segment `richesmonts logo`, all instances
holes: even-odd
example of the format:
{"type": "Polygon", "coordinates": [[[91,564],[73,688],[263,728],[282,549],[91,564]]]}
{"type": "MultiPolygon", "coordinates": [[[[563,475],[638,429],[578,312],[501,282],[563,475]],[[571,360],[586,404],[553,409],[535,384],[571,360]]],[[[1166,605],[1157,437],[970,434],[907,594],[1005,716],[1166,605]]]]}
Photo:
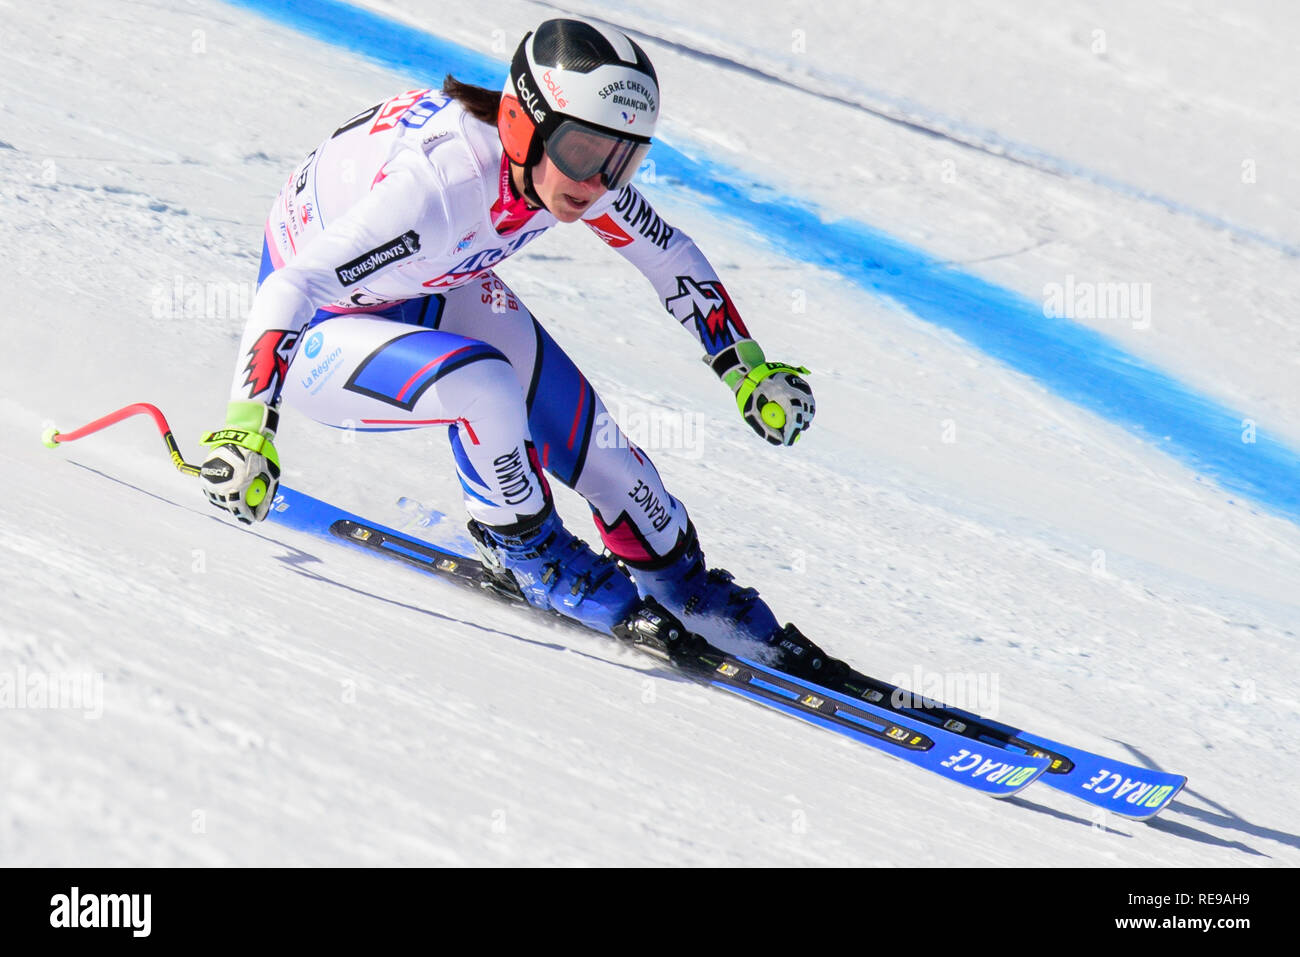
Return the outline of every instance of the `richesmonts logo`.
{"type": "Polygon", "coordinates": [[[392,263],[408,257],[419,251],[420,243],[418,233],[409,229],[406,233],[363,254],[357,258],[336,268],[336,275],[340,283],[344,286],[354,285],[372,273],[392,263]]]}

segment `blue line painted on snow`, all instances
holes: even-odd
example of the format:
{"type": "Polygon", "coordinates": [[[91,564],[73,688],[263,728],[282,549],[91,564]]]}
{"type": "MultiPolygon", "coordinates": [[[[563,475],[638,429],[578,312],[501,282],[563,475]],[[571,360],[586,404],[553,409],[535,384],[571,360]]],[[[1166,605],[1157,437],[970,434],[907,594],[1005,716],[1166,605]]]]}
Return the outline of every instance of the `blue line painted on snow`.
{"type": "MultiPolygon", "coordinates": [[[[1067,320],[1045,317],[1040,306],[1017,294],[956,269],[880,231],[852,221],[824,221],[810,206],[750,181],[736,170],[689,156],[660,142],[652,153],[658,180],[696,195],[704,206],[754,228],[755,234],[788,256],[842,273],[870,291],[891,298],[921,318],[951,330],[1006,365],[1035,378],[1061,397],[1111,420],[1181,460],[1230,491],[1243,495],[1294,521],[1300,521],[1300,454],[1257,428],[1252,442],[1243,441],[1245,414],[1230,409],[1193,390],[1094,331],[1067,320]]],[[[448,71],[465,81],[495,88],[502,82],[505,63],[339,0],[226,0],[276,20],[304,34],[353,51],[389,67],[411,72],[421,83],[437,84],[448,71]]]]}
{"type": "MultiPolygon", "coordinates": [[[[798,55],[778,64],[786,73],[773,66],[755,66],[738,59],[624,27],[620,28],[633,38],[651,41],[682,56],[785,87],[822,100],[862,112],[925,136],[945,140],[962,148],[971,149],[1053,175],[1081,179],[1141,201],[1148,202],[1300,258],[1300,245],[1239,225],[1207,211],[1063,158],[1031,145],[1006,138],[994,130],[939,113],[926,106],[864,85],[858,79],[816,69],[809,70],[806,62],[800,62],[797,69],[792,66],[798,55]]],[[[564,15],[563,8],[542,0],[533,1],[564,15]]],[[[599,19],[594,21],[619,28],[617,24],[599,19]]]]}

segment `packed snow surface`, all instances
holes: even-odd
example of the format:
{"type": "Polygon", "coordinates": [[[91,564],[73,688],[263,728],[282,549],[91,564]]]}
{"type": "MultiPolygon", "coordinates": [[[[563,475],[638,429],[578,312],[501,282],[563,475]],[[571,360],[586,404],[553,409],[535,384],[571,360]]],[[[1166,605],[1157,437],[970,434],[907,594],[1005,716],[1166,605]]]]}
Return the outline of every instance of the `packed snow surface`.
{"type": "MultiPolygon", "coordinates": [[[[0,2],[0,260],[4,278],[0,541],[0,864],[444,864],[1297,866],[1300,527],[1273,507],[1227,490],[1178,456],[827,265],[783,254],[781,242],[668,178],[642,186],[668,220],[701,243],[770,357],[809,366],[819,409],[814,429],[791,450],[759,442],[640,276],[581,228],[559,228],[500,272],[577,361],[692,513],[712,561],[760,588],[777,612],[859,667],[1062,741],[1189,776],[1188,789],[1152,824],[1133,824],[1039,785],[999,803],[849,741],[676,678],[647,658],[272,522],[245,529],[212,510],[141,418],[51,452],[38,442],[43,427],[72,428],[133,401],[158,403],[192,458],[200,432],[220,426],[236,345],[256,279],[265,211],[288,171],[340,120],[403,89],[436,83],[259,17],[256,3],[0,2]]],[[[1287,2],[971,4],[886,0],[871,4],[690,3],[452,4],[410,0],[370,8],[502,62],[524,31],[562,10],[620,23],[646,45],[661,75],[665,143],[753,181],[756,191],[869,227],[1035,304],[1057,289],[1116,282],[1136,291],[1125,315],[1079,309],[1072,320],[1241,418],[1241,442],[1263,432],[1300,447],[1300,229],[1298,20],[1287,2]]],[[[325,429],[287,410],[278,442],[290,486],[444,543],[461,541],[459,492],[442,432],[358,435],[325,429]]],[[[561,492],[567,521],[594,537],[581,501],[561,492]]]]}

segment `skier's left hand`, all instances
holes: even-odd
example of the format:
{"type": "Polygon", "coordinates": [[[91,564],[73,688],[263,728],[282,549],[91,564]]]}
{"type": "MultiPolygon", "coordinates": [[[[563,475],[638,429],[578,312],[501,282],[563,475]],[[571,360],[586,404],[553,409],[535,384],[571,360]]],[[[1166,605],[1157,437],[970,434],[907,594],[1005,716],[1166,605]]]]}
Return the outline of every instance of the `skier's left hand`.
{"type": "Polygon", "coordinates": [[[737,403],[745,419],[758,434],[772,444],[792,445],[809,426],[815,414],[815,405],[811,388],[801,374],[808,374],[810,370],[777,362],[766,362],[747,373],[736,393],[737,403]]]}
{"type": "Polygon", "coordinates": [[[809,373],[809,369],[766,360],[760,347],[752,340],[742,340],[720,354],[707,359],[712,367],[735,394],[739,410],[747,423],[763,438],[775,445],[791,445],[808,429],[815,414],[815,403],[810,386],[802,376],[809,373]]]}

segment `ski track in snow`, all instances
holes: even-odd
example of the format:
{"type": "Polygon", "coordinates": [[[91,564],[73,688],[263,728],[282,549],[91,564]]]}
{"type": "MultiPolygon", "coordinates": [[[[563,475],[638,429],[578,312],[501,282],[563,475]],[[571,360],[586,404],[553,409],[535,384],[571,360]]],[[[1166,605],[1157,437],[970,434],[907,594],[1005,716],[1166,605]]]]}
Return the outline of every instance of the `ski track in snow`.
{"type": "MultiPolygon", "coordinates": [[[[169,415],[185,452],[221,413],[242,316],[238,309],[188,310],[171,292],[188,284],[252,284],[264,211],[285,173],[337,119],[412,82],[215,2],[172,11],[123,2],[110,14],[58,1],[5,11],[13,41],[0,54],[0,195],[5,221],[7,393],[1,400],[0,675],[102,675],[102,716],[75,709],[0,709],[8,782],[0,800],[0,861],[11,864],[1010,864],[1295,866],[1300,852],[1288,795],[1297,782],[1296,576],[1300,530],[1201,481],[1181,465],[905,311],[718,226],[690,194],[651,191],[665,215],[700,241],[770,354],[814,368],[819,420],[797,450],[772,450],[757,442],[637,274],[586,235],[560,229],[501,271],[581,365],[612,408],[701,411],[704,448],[650,450],[701,528],[710,554],[837,653],[886,678],[996,678],[996,716],[1060,740],[1189,774],[1189,788],[1155,824],[1134,825],[1037,786],[1006,803],[981,798],[844,740],[678,680],[608,643],[481,601],[403,568],[271,525],[246,530],[215,516],[140,420],[51,453],[35,441],[45,423],[69,428],[130,401],[156,401],[169,415]],[[806,313],[791,313],[792,290],[805,292],[806,313]],[[68,98],[72,76],[98,80],[68,98]]],[[[1216,292],[1187,306],[1174,335],[1117,332],[1128,346],[1231,401],[1281,417],[1293,407],[1294,270],[1192,222],[1176,223],[1094,185],[1041,186],[986,156],[949,185],[919,173],[945,157],[932,138],[875,119],[868,149],[877,174],[868,219],[954,260],[1050,239],[1040,252],[986,263],[989,278],[1030,294],[1045,276],[1096,265],[1216,292]],[[1221,289],[1240,295],[1264,324],[1231,325],[1221,289]]],[[[280,445],[290,484],[390,525],[410,523],[399,495],[457,516],[459,494],[441,433],[350,437],[286,412],[280,445]]],[[[692,92],[668,109],[677,142],[714,135],[742,155],[759,79],[684,83],[689,57],[651,50],[665,83],[692,92]]],[[[792,91],[762,100],[796,131],[782,160],[794,191],[825,197],[826,128],[842,129],[847,108],[792,91]]],[[[486,52],[494,40],[478,13],[413,2],[383,6],[486,52]]],[[[545,13],[535,4],[504,3],[491,22],[513,39],[545,13]]],[[[712,16],[675,3],[663,14],[707,38],[712,16]]],[[[1155,163],[1140,135],[1115,127],[1110,148],[1155,163]]],[[[885,25],[906,42],[924,26],[897,10],[885,25]]],[[[561,510],[590,533],[576,498],[561,494],[561,510]]],[[[748,150],[757,177],[775,161],[748,150]]],[[[451,518],[423,534],[460,535],[451,518]]]]}

